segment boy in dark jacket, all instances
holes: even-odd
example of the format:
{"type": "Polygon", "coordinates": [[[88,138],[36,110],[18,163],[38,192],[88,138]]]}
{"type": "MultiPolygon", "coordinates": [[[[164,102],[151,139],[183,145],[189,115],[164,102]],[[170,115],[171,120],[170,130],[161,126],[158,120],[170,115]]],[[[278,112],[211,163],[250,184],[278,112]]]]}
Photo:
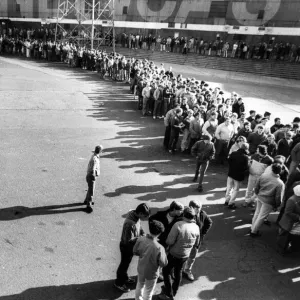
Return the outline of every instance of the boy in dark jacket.
{"type": "Polygon", "coordinates": [[[233,209],[237,208],[234,203],[237,196],[239,190],[240,184],[244,179],[249,166],[249,158],[248,153],[249,145],[246,143],[242,144],[240,149],[230,154],[229,159],[228,158],[229,169],[227,181],[227,188],[225,198],[225,205],[228,205],[228,208],[233,209]]]}
{"type": "Polygon", "coordinates": [[[202,210],[202,203],[198,201],[194,200],[193,200],[189,202],[189,207],[192,207],[195,211],[196,214],[195,219],[196,223],[199,227],[200,231],[200,244],[198,248],[193,248],[187,261],[183,273],[190,281],[194,281],[194,277],[191,271],[196,257],[197,253],[201,246],[201,242],[203,241],[206,234],[207,234],[211,227],[213,223],[212,219],[208,216],[206,212],[202,210]]]}
{"type": "Polygon", "coordinates": [[[211,141],[211,136],[205,135],[203,135],[201,140],[195,143],[191,150],[192,155],[196,156],[197,161],[195,175],[192,182],[196,182],[198,178],[199,173],[200,171],[200,176],[199,180],[198,189],[199,192],[202,192],[203,190],[202,184],[204,176],[209,164],[209,161],[212,160],[215,154],[215,149],[214,145],[211,141]]]}
{"type": "Polygon", "coordinates": [[[144,235],[144,231],[141,227],[140,221],[146,221],[149,217],[150,213],[150,209],[146,203],[142,203],[134,210],[129,211],[124,222],[123,227],[120,244],[121,257],[121,261],[119,266],[117,270],[117,278],[114,284],[116,288],[123,292],[129,292],[130,290],[126,284],[134,283],[134,280],[128,277],[127,271],[131,262],[133,255],[133,248],[138,237],[144,235]]]}

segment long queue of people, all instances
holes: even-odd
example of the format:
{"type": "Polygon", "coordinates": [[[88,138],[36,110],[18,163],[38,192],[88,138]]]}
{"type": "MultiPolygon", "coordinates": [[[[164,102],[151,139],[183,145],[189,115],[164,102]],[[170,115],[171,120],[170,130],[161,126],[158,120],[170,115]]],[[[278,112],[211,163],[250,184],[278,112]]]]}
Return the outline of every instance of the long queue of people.
{"type": "MultiPolygon", "coordinates": [[[[217,164],[228,164],[227,186],[224,204],[230,209],[237,209],[236,200],[242,180],[249,178],[243,206],[255,206],[255,211],[249,235],[254,238],[261,236],[260,229],[263,223],[268,224],[268,215],[274,210],[280,210],[277,222],[279,226],[277,249],[282,254],[299,250],[300,222],[300,118],[296,116],[287,124],[282,124],[280,118],[276,117],[271,125],[271,113],[267,112],[261,114],[254,110],[246,112],[242,97],[233,92],[228,95],[218,87],[213,88],[207,82],[174,74],[171,68],[165,69],[164,64],[158,65],[145,59],[127,58],[120,54],[88,50],[71,43],[63,43],[51,53],[51,57],[55,52],[57,60],[67,63],[71,66],[98,72],[104,77],[129,83],[129,90],[136,99],[136,104],[143,117],[152,119],[166,128],[163,145],[169,155],[188,155],[193,154],[196,158],[196,166],[193,181],[198,183],[199,192],[203,191],[203,179],[211,161],[217,164]]],[[[168,210],[150,217],[149,225],[150,235],[144,236],[139,221],[149,219],[150,209],[146,204],[142,204],[128,214],[125,221],[120,244],[121,260],[117,273],[116,287],[123,292],[129,291],[128,284],[132,283],[132,279],[128,277],[127,270],[134,254],[140,256],[138,267],[138,282],[135,299],[151,299],[159,275],[164,281],[164,287],[159,299],[173,299],[177,293],[183,274],[190,280],[194,279],[191,269],[202,240],[212,223],[208,216],[201,209],[201,203],[193,201],[184,209],[181,203],[173,202],[168,210]],[[161,259],[153,261],[149,259],[156,255],[161,259]],[[158,274],[161,267],[163,274],[158,274]]],[[[48,49],[44,54],[44,59],[49,59],[48,49]]],[[[33,58],[40,59],[34,55],[33,58]]]]}

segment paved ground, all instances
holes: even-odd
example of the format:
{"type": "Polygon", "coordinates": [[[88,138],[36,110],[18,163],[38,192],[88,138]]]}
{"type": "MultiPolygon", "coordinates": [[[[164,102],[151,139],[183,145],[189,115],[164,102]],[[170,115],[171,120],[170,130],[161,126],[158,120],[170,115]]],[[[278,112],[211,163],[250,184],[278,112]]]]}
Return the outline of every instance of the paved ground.
{"type": "MultiPolygon", "coordinates": [[[[263,228],[263,238],[252,240],[247,234],[251,220],[251,210],[240,208],[233,212],[226,209],[222,206],[226,176],[226,169],[211,166],[205,180],[205,192],[199,196],[191,182],[194,164],[190,157],[177,155],[171,156],[163,152],[161,147],[163,131],[163,122],[141,117],[131,96],[127,94],[128,87],[122,84],[99,80],[97,75],[63,66],[9,58],[0,58],[0,164],[1,168],[0,211],[1,230],[0,235],[0,300],[70,300],[133,299],[134,292],[122,295],[112,287],[119,260],[118,242],[125,213],[143,201],[149,203],[154,209],[167,207],[175,198],[186,204],[192,199],[201,199],[205,204],[205,210],[213,217],[214,225],[196,262],[194,273],[197,280],[192,284],[184,280],[176,299],[216,299],[220,300],[247,299],[299,299],[300,285],[300,271],[299,254],[284,258],[277,255],[274,249],[276,230],[275,225],[263,228]],[[81,204],[85,194],[85,172],[88,159],[94,146],[100,142],[106,147],[102,159],[102,173],[97,189],[95,213],[89,215],[84,212],[81,204]]],[[[190,76],[217,82],[227,91],[235,91],[245,96],[247,108],[255,106],[281,116],[286,122],[299,113],[299,89],[291,87],[282,87],[277,80],[275,87],[271,82],[249,83],[204,70],[175,66],[175,71],[179,69],[190,76]]],[[[132,275],[136,275],[136,259],[129,270],[132,275]]],[[[242,200],[244,190],[239,194],[242,200]]],[[[159,293],[161,284],[156,287],[159,293]]]]}

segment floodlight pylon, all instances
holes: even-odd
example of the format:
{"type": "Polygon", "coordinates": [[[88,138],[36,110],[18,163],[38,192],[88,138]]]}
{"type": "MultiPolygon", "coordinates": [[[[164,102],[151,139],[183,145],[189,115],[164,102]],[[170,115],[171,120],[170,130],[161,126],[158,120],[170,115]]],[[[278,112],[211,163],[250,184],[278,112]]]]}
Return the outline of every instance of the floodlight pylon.
{"type": "Polygon", "coordinates": [[[59,0],[58,3],[55,36],[55,42],[59,40],[69,40],[71,39],[81,46],[85,46],[92,49],[97,49],[101,46],[112,46],[115,53],[115,41],[114,18],[114,0],[59,0]],[[64,28],[64,24],[70,24],[71,29],[67,30],[64,28]],[[59,30],[61,34],[57,34],[59,30]]]}

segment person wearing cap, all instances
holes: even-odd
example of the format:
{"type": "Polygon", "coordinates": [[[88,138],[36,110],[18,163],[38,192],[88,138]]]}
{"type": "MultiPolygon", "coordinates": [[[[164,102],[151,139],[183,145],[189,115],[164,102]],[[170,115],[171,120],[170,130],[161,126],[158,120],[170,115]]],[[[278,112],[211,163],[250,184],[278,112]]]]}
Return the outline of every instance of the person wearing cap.
{"type": "Polygon", "coordinates": [[[293,191],[294,195],[293,195],[287,200],[285,210],[279,223],[279,228],[280,226],[279,233],[277,239],[277,251],[282,254],[284,254],[287,252],[292,252],[295,250],[299,250],[300,230],[299,232],[300,212],[300,181],[295,187],[294,185],[293,191]],[[298,225],[298,230],[297,235],[294,235],[296,230],[295,225],[298,225]]]}
{"type": "Polygon", "coordinates": [[[199,228],[194,219],[196,214],[194,209],[190,207],[185,207],[183,214],[183,220],[178,222],[174,224],[167,238],[166,242],[168,246],[168,265],[163,268],[164,284],[164,291],[158,297],[159,299],[164,300],[173,299],[176,295],[179,288],[180,283],[182,279],[182,273],[184,265],[190,255],[191,249],[194,247],[198,248],[200,243],[200,232],[199,228]],[[174,268],[174,278],[173,285],[171,279],[171,273],[174,268]]]}
{"type": "Polygon", "coordinates": [[[97,145],[99,146],[96,146],[92,156],[91,157],[88,164],[87,171],[86,179],[88,186],[88,188],[86,196],[84,202],[87,206],[88,213],[93,211],[92,206],[94,204],[93,199],[95,189],[95,185],[96,177],[100,176],[100,154],[103,150],[103,146],[101,145],[97,145]]]}
{"type": "Polygon", "coordinates": [[[252,220],[252,224],[250,234],[251,237],[257,237],[261,235],[259,230],[264,221],[273,210],[277,210],[281,203],[284,191],[284,184],[280,178],[279,174],[282,170],[282,166],[278,163],[274,163],[272,166],[272,172],[265,173],[260,176],[256,185],[255,189],[255,193],[257,200],[256,209],[252,220]]]}
{"type": "Polygon", "coordinates": [[[239,147],[241,148],[231,154],[228,159],[229,170],[228,172],[227,185],[224,205],[228,205],[228,208],[232,209],[236,209],[235,200],[239,191],[240,185],[243,180],[244,180],[249,167],[249,158],[248,153],[249,146],[246,142],[239,147]]]}
{"type": "Polygon", "coordinates": [[[195,219],[196,223],[199,227],[200,231],[200,243],[198,248],[194,247],[192,249],[189,257],[185,265],[185,267],[183,273],[184,276],[191,281],[194,281],[194,277],[191,271],[196,258],[197,253],[200,248],[203,241],[206,235],[212,226],[213,222],[212,220],[204,210],[202,210],[202,205],[201,201],[191,200],[188,207],[192,207],[195,211],[195,219]]]}
{"type": "Polygon", "coordinates": [[[114,286],[118,289],[123,292],[129,292],[130,290],[127,286],[127,284],[131,284],[135,282],[134,279],[128,277],[127,272],[130,264],[133,257],[133,249],[136,242],[139,237],[145,235],[141,225],[140,221],[145,221],[149,219],[150,213],[150,208],[146,203],[142,203],[137,206],[135,210],[130,210],[125,219],[123,226],[121,237],[120,246],[119,244],[121,255],[121,261],[117,270],[117,277],[115,281],[114,286]]]}
{"type": "Polygon", "coordinates": [[[211,136],[209,135],[203,135],[201,140],[196,142],[192,148],[191,150],[191,154],[196,157],[196,166],[195,175],[192,182],[196,182],[200,172],[200,176],[198,186],[198,191],[201,192],[203,191],[202,183],[210,161],[214,158],[215,153],[215,149],[214,145],[211,141],[211,136]]]}

